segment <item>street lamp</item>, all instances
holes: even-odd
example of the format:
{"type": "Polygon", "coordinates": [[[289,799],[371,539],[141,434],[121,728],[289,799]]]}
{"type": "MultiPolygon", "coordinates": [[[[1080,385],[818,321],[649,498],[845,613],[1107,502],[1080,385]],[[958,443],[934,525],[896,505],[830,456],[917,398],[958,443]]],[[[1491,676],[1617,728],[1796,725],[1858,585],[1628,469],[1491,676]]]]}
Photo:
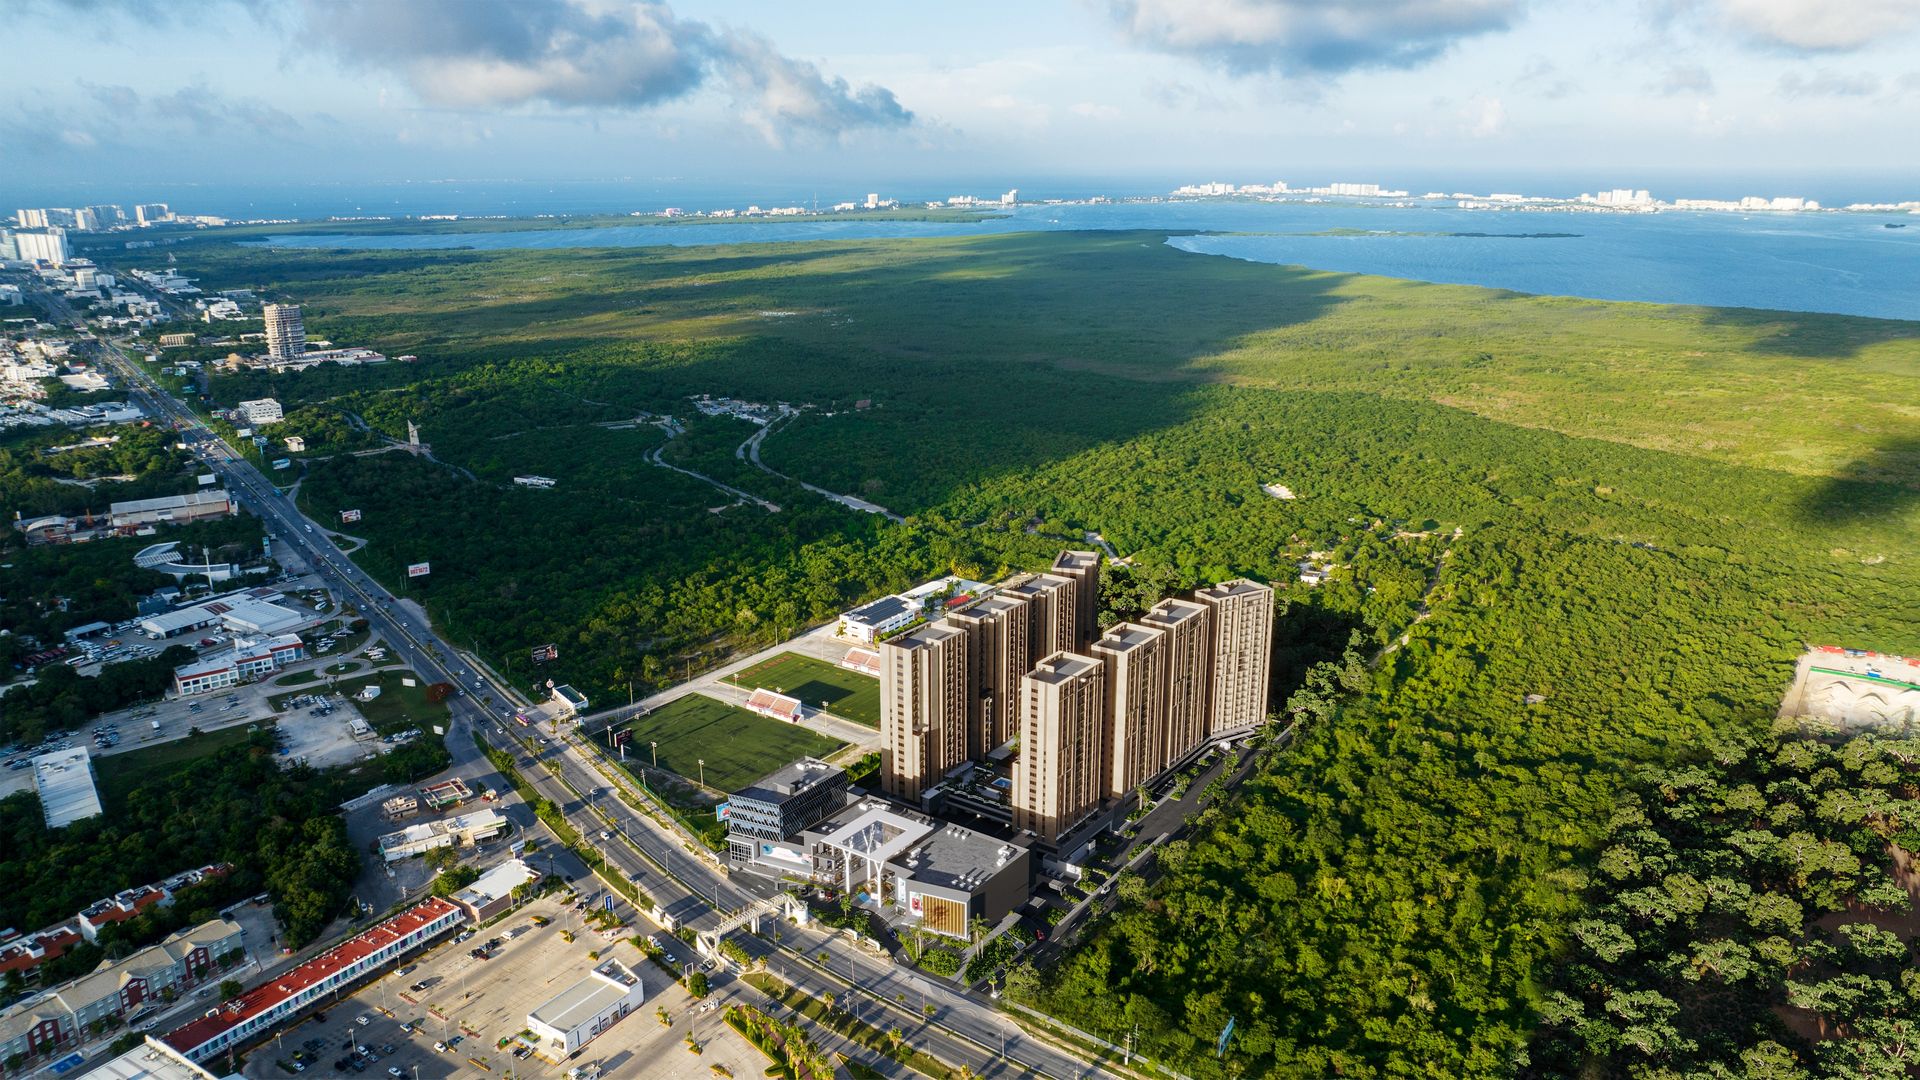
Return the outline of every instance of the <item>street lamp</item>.
{"type": "Polygon", "coordinates": [[[658,745],[657,741],[651,741],[650,745],[652,753],[652,767],[658,769],[657,756],[657,749],[658,745]]]}
{"type": "Polygon", "coordinates": [[[698,759],[700,785],[705,788],[704,779],[704,759],[698,759]]]}

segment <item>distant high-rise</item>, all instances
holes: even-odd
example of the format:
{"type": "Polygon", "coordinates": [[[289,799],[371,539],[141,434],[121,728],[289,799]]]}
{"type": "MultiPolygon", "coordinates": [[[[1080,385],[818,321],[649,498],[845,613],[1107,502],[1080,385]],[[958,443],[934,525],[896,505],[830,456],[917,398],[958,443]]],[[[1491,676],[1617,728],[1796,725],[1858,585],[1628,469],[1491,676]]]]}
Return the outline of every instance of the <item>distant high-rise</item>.
{"type": "Polygon", "coordinates": [[[1212,676],[1211,651],[1212,647],[1211,608],[1201,603],[1167,598],[1141,617],[1141,623],[1164,631],[1167,661],[1166,722],[1159,769],[1165,769],[1205,741],[1209,729],[1212,676]]]}
{"type": "Polygon", "coordinates": [[[299,305],[277,304],[265,304],[264,308],[265,330],[270,357],[274,359],[294,359],[306,353],[306,340],[302,312],[299,305]]]}
{"type": "Polygon", "coordinates": [[[136,223],[143,227],[155,224],[171,216],[170,205],[163,203],[136,205],[135,210],[136,223]]]}
{"type": "Polygon", "coordinates": [[[1208,736],[1253,729],[1265,721],[1273,620],[1273,589],[1245,579],[1237,579],[1199,590],[1194,598],[1211,609],[1211,656],[1212,674],[1208,736]]]}
{"type": "Polygon", "coordinates": [[[1104,757],[1104,665],[1100,660],[1069,652],[1057,652],[1044,659],[1024,678],[1020,752],[1013,765],[1009,798],[1013,826],[1032,832],[1050,843],[1075,825],[1099,805],[1108,788],[1101,774],[1104,757]]]}
{"type": "Polygon", "coordinates": [[[969,652],[973,695],[969,721],[968,750],[971,757],[981,758],[1017,735],[1021,682],[1032,665],[1028,644],[1029,620],[1024,597],[1002,592],[948,615],[948,621],[967,630],[970,639],[969,652]]]}
{"type": "Polygon", "coordinates": [[[24,208],[16,211],[16,217],[18,226],[23,229],[46,229],[49,225],[47,211],[43,209],[28,209],[24,208]]]}
{"type": "Polygon", "coordinates": [[[1091,655],[1105,664],[1104,703],[1105,726],[1102,769],[1106,795],[1117,797],[1127,794],[1161,772],[1167,757],[1167,684],[1169,656],[1165,631],[1138,623],[1121,623],[1109,628],[1106,634],[1091,646],[1091,655]]]}
{"type": "Polygon", "coordinates": [[[99,231],[102,227],[96,212],[92,207],[83,207],[76,210],[74,228],[79,231],[99,231]]]}
{"type": "Polygon", "coordinates": [[[20,259],[26,261],[42,261],[59,265],[66,263],[70,257],[66,232],[63,228],[48,228],[43,230],[31,231],[23,230],[14,232],[15,245],[20,259]]]}
{"type": "Polygon", "coordinates": [[[1024,601],[1029,619],[1027,667],[1031,667],[1041,659],[1056,652],[1073,651],[1077,638],[1077,583],[1075,579],[1049,573],[1029,575],[1003,590],[1003,594],[1024,601]]]}
{"type": "Polygon", "coordinates": [[[968,632],[943,619],[880,643],[882,664],[881,787],[886,796],[915,803],[927,788],[937,784],[944,774],[967,760],[969,721],[973,699],[968,632]]]}
{"type": "Polygon", "coordinates": [[[1098,635],[1097,623],[1098,619],[1101,557],[1096,551],[1067,550],[1057,556],[1052,568],[1054,573],[1075,580],[1074,600],[1075,617],[1073,650],[1084,652],[1098,635]]]}

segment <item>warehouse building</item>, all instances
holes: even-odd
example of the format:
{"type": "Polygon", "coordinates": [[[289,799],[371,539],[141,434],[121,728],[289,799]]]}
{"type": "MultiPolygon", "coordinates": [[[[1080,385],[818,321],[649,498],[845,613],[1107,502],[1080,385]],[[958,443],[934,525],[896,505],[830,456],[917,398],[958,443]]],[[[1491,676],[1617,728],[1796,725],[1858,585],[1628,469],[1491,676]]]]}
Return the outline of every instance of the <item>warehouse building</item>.
{"type": "Polygon", "coordinates": [[[644,999],[644,988],[636,973],[616,959],[602,961],[589,975],[527,1014],[527,1025],[542,1046],[564,1057],[572,1054],[638,1007],[644,999]]]}
{"type": "Polygon", "coordinates": [[[308,617],[278,603],[285,598],[283,593],[270,587],[257,587],[239,590],[203,600],[190,606],[142,618],[138,624],[141,632],[152,639],[163,639],[217,625],[235,633],[265,635],[287,633],[310,621],[308,617]]]}
{"type": "Polygon", "coordinates": [[[63,827],[74,822],[100,815],[103,809],[95,786],[89,751],[81,746],[34,757],[32,763],[35,785],[41,803],[46,824],[50,829],[63,827]]]}
{"type": "Polygon", "coordinates": [[[466,912],[468,918],[477,926],[503,913],[512,907],[514,890],[537,883],[541,876],[540,872],[516,857],[490,869],[466,888],[453,895],[451,899],[466,912]]]}
{"type": "Polygon", "coordinates": [[[225,490],[214,490],[139,500],[114,502],[109,505],[110,522],[115,529],[132,529],[145,525],[167,523],[184,523],[232,514],[233,506],[225,490]]]}

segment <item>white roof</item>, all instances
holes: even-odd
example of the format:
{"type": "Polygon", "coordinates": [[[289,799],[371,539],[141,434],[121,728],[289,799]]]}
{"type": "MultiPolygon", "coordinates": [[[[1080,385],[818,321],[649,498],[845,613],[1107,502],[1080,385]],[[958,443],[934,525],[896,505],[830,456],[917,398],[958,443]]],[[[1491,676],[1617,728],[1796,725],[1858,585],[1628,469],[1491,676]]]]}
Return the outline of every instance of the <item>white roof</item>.
{"type": "Polygon", "coordinates": [[[930,825],[904,816],[877,802],[870,802],[862,806],[863,812],[824,837],[825,842],[875,862],[886,863],[912,847],[934,830],[930,825]]]}
{"type": "Polygon", "coordinates": [[[103,811],[93,780],[89,751],[83,746],[38,756],[32,759],[35,781],[48,828],[60,828],[73,822],[100,815],[103,811]]]}
{"type": "Polygon", "coordinates": [[[541,875],[521,859],[512,859],[492,868],[459,893],[455,898],[480,907],[499,899],[510,896],[514,889],[537,879],[541,875]]]}
{"type": "Polygon", "coordinates": [[[83,1080],[215,1080],[217,1075],[193,1063],[157,1039],[149,1038],[145,1044],[133,1048],[118,1056],[105,1061],[86,1073],[79,1074],[83,1080]]]}

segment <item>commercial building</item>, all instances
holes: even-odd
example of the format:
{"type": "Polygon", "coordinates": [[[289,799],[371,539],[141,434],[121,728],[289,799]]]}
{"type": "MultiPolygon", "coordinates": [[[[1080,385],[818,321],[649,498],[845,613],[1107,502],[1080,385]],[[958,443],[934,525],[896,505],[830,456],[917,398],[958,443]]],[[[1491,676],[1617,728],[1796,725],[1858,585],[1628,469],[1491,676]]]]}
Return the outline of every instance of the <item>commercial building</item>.
{"type": "Polygon", "coordinates": [[[967,736],[972,700],[967,632],[944,619],[881,642],[882,668],[881,767],[882,789],[890,796],[912,804],[945,773],[968,760],[967,736]]]}
{"type": "Polygon", "coordinates": [[[562,685],[553,687],[550,698],[550,712],[556,719],[570,717],[586,711],[590,706],[589,699],[571,685],[562,685]]]}
{"type": "Polygon", "coordinates": [[[901,596],[884,596],[840,615],[838,631],[841,636],[860,642],[871,644],[884,634],[905,626],[919,616],[919,606],[901,596]]]}
{"type": "Polygon", "coordinates": [[[438,821],[415,824],[397,832],[381,836],[376,843],[386,862],[392,862],[422,854],[436,848],[458,845],[469,846],[503,834],[508,829],[508,820],[492,809],[488,808],[438,821]]]}
{"type": "Polygon", "coordinates": [[[45,262],[60,266],[67,263],[71,257],[65,229],[49,228],[41,231],[21,230],[14,233],[14,243],[19,259],[28,262],[45,262]]]}
{"type": "Polygon", "coordinates": [[[254,426],[260,426],[281,421],[284,417],[283,407],[276,399],[268,398],[238,402],[235,409],[237,417],[254,426]]]}
{"type": "Polygon", "coordinates": [[[306,351],[306,338],[301,306],[284,304],[265,304],[263,312],[269,355],[272,359],[285,360],[296,358],[306,351]]]}
{"type": "Polygon", "coordinates": [[[251,640],[236,638],[232,646],[176,668],[174,674],[174,690],[181,695],[193,695],[211,692],[254,680],[307,658],[304,642],[297,634],[285,634],[263,639],[251,640]]]}
{"type": "Polygon", "coordinates": [[[542,874],[521,859],[515,858],[491,868],[467,887],[450,897],[476,926],[510,909],[514,904],[513,891],[537,882],[542,874]]]}
{"type": "Polygon", "coordinates": [[[211,490],[139,500],[112,502],[109,507],[110,521],[115,528],[130,529],[149,524],[182,523],[230,515],[233,511],[232,503],[226,490],[211,490]]]}
{"type": "Polygon", "coordinates": [[[377,971],[395,959],[447,933],[465,920],[463,911],[450,900],[432,898],[218,1006],[165,1036],[167,1046],[198,1063],[228,1049],[241,1047],[266,1036],[273,1027],[333,993],[377,971]]]}
{"type": "Polygon", "coordinates": [[[88,748],[82,746],[33,757],[32,764],[35,785],[48,829],[61,828],[71,823],[100,815],[102,808],[95,785],[88,748]]]}
{"type": "MultiPolygon", "coordinates": [[[[160,640],[216,625],[237,634],[283,634],[312,620],[300,613],[276,603],[285,598],[283,593],[270,587],[262,586],[234,591],[200,601],[190,606],[144,617],[138,624],[140,631],[150,638],[160,640]]],[[[156,553],[156,559],[161,555],[171,556],[171,552],[156,553]]]]}
{"type": "Polygon", "coordinates": [[[17,1053],[35,1053],[47,1046],[79,1045],[102,1024],[109,1026],[175,999],[195,987],[218,977],[220,958],[242,951],[242,928],[232,920],[218,919],[174,933],[158,944],[146,947],[42,994],[0,1015],[0,1061],[17,1053]]]}
{"type": "Polygon", "coordinates": [[[731,794],[727,804],[729,857],[736,868],[749,868],[774,875],[808,872],[809,858],[803,846],[790,840],[840,807],[848,784],[844,770],[817,759],[802,758],[731,794]]]}
{"type": "Polygon", "coordinates": [[[1108,722],[1104,725],[1101,770],[1105,780],[1105,795],[1116,798],[1128,794],[1160,773],[1167,758],[1168,654],[1165,631],[1143,624],[1122,622],[1112,627],[1091,647],[1091,655],[1105,665],[1103,708],[1108,722]]]}
{"type": "Polygon", "coordinates": [[[1029,647],[1030,622],[1025,597],[1005,593],[991,596],[947,616],[949,622],[966,630],[969,640],[969,663],[973,692],[970,696],[967,743],[969,756],[981,759],[1016,736],[1020,684],[1033,662],[1029,647]]]}
{"type": "Polygon", "coordinates": [[[1273,621],[1273,588],[1241,578],[1199,590],[1194,598],[1211,609],[1212,636],[1209,738],[1253,731],[1266,720],[1273,621]]]}
{"type": "Polygon", "coordinates": [[[170,205],[163,203],[139,204],[135,206],[135,219],[137,224],[143,228],[165,220],[171,217],[170,205]]]}
{"type": "Polygon", "coordinates": [[[1099,659],[1060,651],[1042,660],[1024,679],[1019,757],[1013,762],[1010,802],[1013,825],[1051,842],[1096,810],[1108,789],[1101,771],[1105,755],[1105,666],[1099,659]]]}
{"type": "Polygon", "coordinates": [[[527,1025],[537,1038],[539,1044],[561,1057],[569,1056],[637,1008],[644,999],[644,988],[637,974],[617,959],[603,960],[585,977],[527,1014],[527,1025]]]}
{"type": "Polygon", "coordinates": [[[873,798],[848,801],[838,812],[805,831],[803,841],[812,858],[812,881],[891,915],[910,917],[930,931],[965,939],[973,917],[996,922],[1030,896],[1031,866],[1028,849],[957,825],[942,823],[873,798]]]}

